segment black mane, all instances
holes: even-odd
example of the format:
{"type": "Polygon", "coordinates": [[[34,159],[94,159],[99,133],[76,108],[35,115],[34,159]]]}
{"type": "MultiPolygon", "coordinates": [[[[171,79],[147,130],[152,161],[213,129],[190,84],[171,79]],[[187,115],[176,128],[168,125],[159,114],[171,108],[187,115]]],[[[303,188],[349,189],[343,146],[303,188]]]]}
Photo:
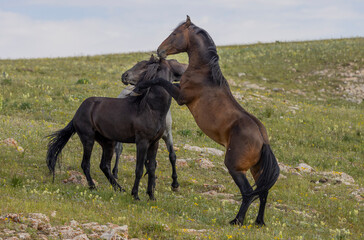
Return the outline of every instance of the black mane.
{"type": "Polygon", "coordinates": [[[204,38],[208,51],[208,56],[210,60],[209,63],[208,63],[211,69],[212,81],[220,86],[224,85],[228,86],[228,84],[222,73],[221,69],[219,65],[219,57],[217,53],[217,49],[215,44],[208,32],[203,29],[200,28],[195,25],[191,24],[193,28],[193,30],[196,35],[200,35],[204,38]]]}
{"type": "MultiPolygon", "coordinates": [[[[149,64],[148,63],[147,69],[141,80],[138,82],[146,81],[157,78],[157,76],[159,68],[160,63],[158,62],[154,62],[149,64]]],[[[129,96],[128,99],[133,103],[137,103],[135,104],[139,105],[139,109],[145,109],[147,104],[147,98],[150,91],[150,88],[146,88],[148,89],[143,90],[140,96],[129,96]]]]}

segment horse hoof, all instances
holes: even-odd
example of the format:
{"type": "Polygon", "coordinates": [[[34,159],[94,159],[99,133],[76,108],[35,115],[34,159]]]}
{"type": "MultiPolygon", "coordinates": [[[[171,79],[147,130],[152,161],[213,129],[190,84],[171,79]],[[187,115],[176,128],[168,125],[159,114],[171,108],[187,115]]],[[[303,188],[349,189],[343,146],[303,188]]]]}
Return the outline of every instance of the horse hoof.
{"type": "Polygon", "coordinates": [[[88,188],[93,191],[93,190],[97,190],[95,185],[93,185],[88,188]]]}
{"type": "Polygon", "coordinates": [[[134,200],[136,201],[140,201],[140,198],[138,196],[134,196],[134,200]]]}
{"type": "Polygon", "coordinates": [[[234,219],[231,221],[230,220],[230,225],[236,225],[240,226],[243,224],[236,218],[234,219]]]}
{"type": "Polygon", "coordinates": [[[264,221],[260,221],[256,220],[255,223],[255,225],[259,226],[257,227],[261,227],[265,226],[265,225],[264,221]]]}

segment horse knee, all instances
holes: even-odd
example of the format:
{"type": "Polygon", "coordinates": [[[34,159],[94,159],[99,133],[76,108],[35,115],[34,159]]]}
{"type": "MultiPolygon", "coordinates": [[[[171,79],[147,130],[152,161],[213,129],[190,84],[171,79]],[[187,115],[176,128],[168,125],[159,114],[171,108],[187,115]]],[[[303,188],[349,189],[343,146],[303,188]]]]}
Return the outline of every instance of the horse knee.
{"type": "Polygon", "coordinates": [[[175,152],[173,151],[172,150],[169,154],[169,158],[171,163],[175,163],[176,161],[176,157],[177,159],[175,152]]]}

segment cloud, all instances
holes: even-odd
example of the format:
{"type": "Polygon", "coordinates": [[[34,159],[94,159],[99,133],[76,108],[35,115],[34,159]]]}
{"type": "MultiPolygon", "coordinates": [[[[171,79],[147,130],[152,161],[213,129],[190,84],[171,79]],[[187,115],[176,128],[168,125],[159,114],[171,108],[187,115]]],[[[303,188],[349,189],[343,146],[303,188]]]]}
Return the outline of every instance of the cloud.
{"type": "Polygon", "coordinates": [[[201,1],[187,0],[178,2],[157,0],[153,1],[141,0],[132,1],[106,0],[102,1],[94,0],[85,1],[79,0],[66,0],[62,1],[50,0],[20,0],[6,2],[0,11],[0,58],[23,58],[68,56],[155,50],[158,46],[181,21],[185,20],[186,13],[190,15],[193,22],[208,31],[217,45],[238,44],[262,42],[317,39],[360,36],[364,36],[364,30],[360,24],[364,21],[363,10],[363,4],[356,0],[341,1],[337,0],[323,0],[319,1],[303,0],[277,0],[273,1],[263,0],[250,1],[246,0],[205,0],[201,1]]]}

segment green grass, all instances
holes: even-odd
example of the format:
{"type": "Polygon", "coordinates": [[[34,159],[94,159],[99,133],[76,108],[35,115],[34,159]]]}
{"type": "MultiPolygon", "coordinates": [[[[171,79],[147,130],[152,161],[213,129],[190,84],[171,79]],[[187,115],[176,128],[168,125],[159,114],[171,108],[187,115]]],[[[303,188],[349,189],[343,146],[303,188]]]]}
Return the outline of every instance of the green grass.
{"type": "MultiPolygon", "coordinates": [[[[50,59],[0,60],[0,140],[12,137],[26,150],[21,153],[10,147],[0,146],[0,214],[19,212],[25,213],[40,212],[49,215],[56,210],[58,215],[51,218],[52,224],[63,224],[73,219],[80,222],[93,221],[103,223],[128,224],[130,237],[158,239],[332,239],[362,239],[364,231],[363,202],[358,202],[350,192],[364,185],[364,103],[357,103],[346,100],[340,86],[346,86],[344,81],[348,73],[356,75],[359,82],[351,84],[363,84],[363,77],[355,73],[364,69],[364,38],[246,45],[219,47],[220,65],[225,76],[232,83],[231,88],[234,94],[242,96],[239,101],[243,107],[263,121],[268,131],[273,149],[280,162],[294,166],[303,161],[319,171],[334,171],[347,173],[355,179],[357,187],[338,184],[316,189],[315,176],[306,175],[302,177],[286,174],[287,179],[280,179],[270,191],[266,213],[266,227],[257,229],[253,225],[259,207],[254,203],[249,210],[243,227],[228,226],[228,222],[237,214],[239,205],[221,201],[222,197],[211,198],[201,194],[206,190],[203,184],[223,184],[226,188],[225,193],[233,193],[235,201],[240,199],[239,191],[223,168],[223,157],[206,155],[216,166],[211,170],[202,170],[192,161],[187,168],[178,169],[180,192],[170,191],[171,173],[167,150],[162,142],[158,155],[156,202],[149,202],[145,193],[147,177],[142,179],[140,193],[141,201],[134,202],[130,194],[134,178],[135,162],[121,161],[118,182],[128,191],[124,194],[114,192],[99,168],[101,149],[95,144],[91,162],[92,177],[99,182],[98,190],[90,191],[84,187],[62,184],[69,170],[81,171],[82,147],[77,136],[73,137],[63,151],[61,169],[57,171],[54,185],[45,162],[47,135],[65,126],[71,119],[82,101],[91,96],[117,96],[124,87],[120,80],[121,74],[139,61],[149,58],[150,53],[137,53],[50,59]],[[191,228],[208,230],[198,235],[185,232],[191,228]],[[247,83],[259,85],[259,89],[248,87],[247,83]],[[171,230],[165,230],[165,223],[171,230]]],[[[178,158],[200,158],[199,153],[183,150],[185,144],[223,149],[200,131],[187,108],[172,102],[174,140],[178,158]]],[[[126,145],[123,155],[135,155],[135,145],[126,145]]],[[[171,57],[185,63],[189,62],[186,53],[171,57]]],[[[10,227],[0,223],[0,228],[10,227]]]]}

